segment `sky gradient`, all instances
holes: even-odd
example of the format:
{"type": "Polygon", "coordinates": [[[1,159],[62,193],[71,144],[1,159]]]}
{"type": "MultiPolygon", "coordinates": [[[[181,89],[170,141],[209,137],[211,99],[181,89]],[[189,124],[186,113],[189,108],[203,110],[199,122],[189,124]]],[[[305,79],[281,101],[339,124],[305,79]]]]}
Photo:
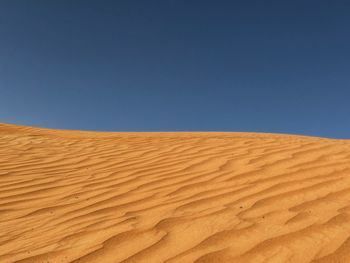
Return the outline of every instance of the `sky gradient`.
{"type": "Polygon", "coordinates": [[[176,0],[150,1],[92,1],[0,0],[0,122],[55,128],[110,131],[244,131],[300,134],[339,138],[350,138],[350,1],[301,0],[291,1],[207,1],[176,0]]]}

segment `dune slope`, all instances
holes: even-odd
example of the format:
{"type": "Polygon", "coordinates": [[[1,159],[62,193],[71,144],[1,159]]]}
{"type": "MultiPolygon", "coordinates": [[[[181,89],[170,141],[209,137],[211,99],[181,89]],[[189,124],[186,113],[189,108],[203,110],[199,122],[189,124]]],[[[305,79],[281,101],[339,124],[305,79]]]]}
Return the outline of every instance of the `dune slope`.
{"type": "Polygon", "coordinates": [[[245,133],[106,133],[50,130],[4,124],[0,124],[0,262],[240,262],[350,262],[350,141],[297,136],[245,133]]]}

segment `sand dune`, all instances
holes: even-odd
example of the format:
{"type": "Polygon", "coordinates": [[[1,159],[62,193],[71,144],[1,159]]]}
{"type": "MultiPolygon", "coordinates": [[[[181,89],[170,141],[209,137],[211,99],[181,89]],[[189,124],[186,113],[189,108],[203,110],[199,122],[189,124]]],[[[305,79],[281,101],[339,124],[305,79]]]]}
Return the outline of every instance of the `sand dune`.
{"type": "Polygon", "coordinates": [[[106,133],[50,130],[4,124],[0,124],[0,262],[193,262],[350,262],[350,141],[286,135],[243,133],[106,133]]]}

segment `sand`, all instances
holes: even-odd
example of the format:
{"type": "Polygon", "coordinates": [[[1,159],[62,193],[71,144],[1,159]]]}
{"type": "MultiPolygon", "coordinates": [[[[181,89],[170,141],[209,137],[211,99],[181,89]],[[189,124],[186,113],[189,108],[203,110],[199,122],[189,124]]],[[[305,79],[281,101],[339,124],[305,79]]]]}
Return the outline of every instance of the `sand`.
{"type": "Polygon", "coordinates": [[[350,141],[276,134],[236,133],[109,133],[52,130],[4,124],[0,124],[0,262],[152,262],[299,262],[350,262],[350,141]]]}

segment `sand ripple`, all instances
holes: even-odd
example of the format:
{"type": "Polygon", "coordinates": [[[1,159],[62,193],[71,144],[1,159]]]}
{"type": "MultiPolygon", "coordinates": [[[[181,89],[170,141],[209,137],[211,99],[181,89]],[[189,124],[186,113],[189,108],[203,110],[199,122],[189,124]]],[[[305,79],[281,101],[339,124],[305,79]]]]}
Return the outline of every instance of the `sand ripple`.
{"type": "Polygon", "coordinates": [[[350,141],[286,135],[243,133],[104,133],[51,130],[0,124],[0,262],[153,262],[298,262],[350,262],[350,141]]]}

